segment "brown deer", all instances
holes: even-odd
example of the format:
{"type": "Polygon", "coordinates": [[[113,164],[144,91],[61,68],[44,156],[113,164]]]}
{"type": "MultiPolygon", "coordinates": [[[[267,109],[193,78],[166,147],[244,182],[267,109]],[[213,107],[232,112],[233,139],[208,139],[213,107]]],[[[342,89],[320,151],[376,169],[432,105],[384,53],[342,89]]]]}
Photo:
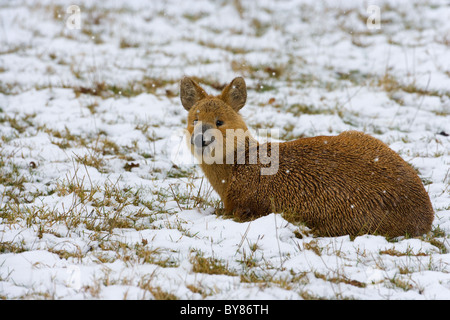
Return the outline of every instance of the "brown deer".
{"type": "Polygon", "coordinates": [[[239,112],[246,102],[247,92],[245,81],[240,77],[236,78],[217,96],[208,95],[192,78],[186,77],[181,81],[180,94],[183,107],[188,111],[187,128],[191,150],[197,158],[211,161],[201,161],[200,165],[206,177],[223,202],[226,213],[250,219],[274,212],[281,213],[304,223],[319,235],[328,236],[371,234],[378,234],[392,237],[405,235],[418,236],[430,231],[434,215],[429,197],[420,179],[412,167],[384,143],[364,133],[353,131],[344,132],[336,136],[320,136],[279,143],[259,143],[248,133],[248,129],[239,112]],[[262,169],[269,169],[268,156],[262,157],[258,151],[264,150],[270,155],[270,159],[277,164],[272,172],[264,174],[262,169]],[[252,151],[257,153],[256,161],[250,161],[252,151]],[[240,148],[245,152],[240,155],[236,152],[240,148]]]}

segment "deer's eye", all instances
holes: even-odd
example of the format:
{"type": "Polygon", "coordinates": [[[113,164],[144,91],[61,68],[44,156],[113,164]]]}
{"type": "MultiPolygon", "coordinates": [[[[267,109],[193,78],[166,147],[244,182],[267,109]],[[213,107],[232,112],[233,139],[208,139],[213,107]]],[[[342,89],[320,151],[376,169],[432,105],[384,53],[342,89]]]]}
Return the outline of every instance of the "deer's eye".
{"type": "Polygon", "coordinates": [[[216,121],[216,126],[218,127],[223,125],[223,121],[219,120],[216,121]]]}

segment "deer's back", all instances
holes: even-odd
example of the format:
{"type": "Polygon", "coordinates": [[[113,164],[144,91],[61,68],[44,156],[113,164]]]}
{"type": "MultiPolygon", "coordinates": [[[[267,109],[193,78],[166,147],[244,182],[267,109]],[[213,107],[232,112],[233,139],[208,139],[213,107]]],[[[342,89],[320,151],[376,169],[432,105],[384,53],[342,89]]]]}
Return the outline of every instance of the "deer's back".
{"type": "MultiPolygon", "coordinates": [[[[309,226],[316,229],[320,234],[329,235],[376,233],[393,236],[409,234],[416,235],[430,231],[433,213],[429,198],[420,179],[412,168],[397,154],[381,141],[359,132],[346,132],[336,136],[325,136],[301,139],[278,144],[279,164],[277,173],[273,175],[260,175],[260,165],[246,165],[236,166],[232,181],[229,187],[228,200],[235,207],[246,206],[253,215],[262,215],[272,212],[283,212],[304,222],[309,226]]],[[[268,145],[272,152],[277,152],[273,145],[268,145]]]]}

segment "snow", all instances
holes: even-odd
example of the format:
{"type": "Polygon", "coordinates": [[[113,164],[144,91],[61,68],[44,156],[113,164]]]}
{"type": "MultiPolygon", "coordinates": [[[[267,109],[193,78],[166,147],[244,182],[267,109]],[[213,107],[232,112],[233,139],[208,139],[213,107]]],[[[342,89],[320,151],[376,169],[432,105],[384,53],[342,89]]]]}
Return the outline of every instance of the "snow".
{"type": "Polygon", "coordinates": [[[65,23],[70,2],[60,0],[35,2],[23,0],[0,5],[0,297],[8,299],[164,299],[171,295],[181,299],[344,299],[450,299],[450,44],[450,8],[446,1],[374,1],[381,9],[381,30],[366,29],[367,3],[358,1],[185,1],[144,2],[135,1],[78,2],[81,12],[81,30],[68,30],[65,23]],[[384,141],[418,171],[436,211],[432,234],[421,237],[389,239],[372,235],[315,238],[305,227],[287,222],[280,213],[241,223],[215,213],[219,198],[212,190],[181,138],[186,114],[180,102],[178,84],[183,75],[198,76],[207,92],[218,93],[217,87],[230,82],[236,75],[245,77],[249,90],[247,104],[241,112],[253,134],[260,128],[280,128],[283,138],[338,134],[346,130],[362,130],[384,141]],[[220,265],[217,273],[195,270],[199,256],[220,265]],[[297,114],[288,108],[297,104],[313,111],[297,114]]]}

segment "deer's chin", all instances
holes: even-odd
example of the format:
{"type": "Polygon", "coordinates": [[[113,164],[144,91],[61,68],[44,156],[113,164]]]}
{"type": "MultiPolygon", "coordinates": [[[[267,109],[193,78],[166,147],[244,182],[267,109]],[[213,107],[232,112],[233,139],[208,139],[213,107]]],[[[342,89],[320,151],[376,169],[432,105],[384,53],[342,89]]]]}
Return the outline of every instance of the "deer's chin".
{"type": "Polygon", "coordinates": [[[211,143],[210,145],[202,147],[196,147],[192,145],[191,146],[191,151],[196,158],[196,159],[200,161],[200,163],[213,164],[223,164],[224,162],[224,152],[220,149],[216,143],[211,143]]]}
{"type": "Polygon", "coordinates": [[[207,150],[208,146],[204,147],[198,147],[191,145],[191,151],[195,157],[199,160],[200,160],[204,157],[209,154],[209,151],[207,150]]]}

